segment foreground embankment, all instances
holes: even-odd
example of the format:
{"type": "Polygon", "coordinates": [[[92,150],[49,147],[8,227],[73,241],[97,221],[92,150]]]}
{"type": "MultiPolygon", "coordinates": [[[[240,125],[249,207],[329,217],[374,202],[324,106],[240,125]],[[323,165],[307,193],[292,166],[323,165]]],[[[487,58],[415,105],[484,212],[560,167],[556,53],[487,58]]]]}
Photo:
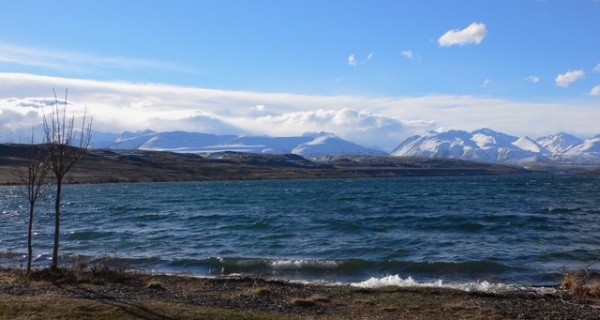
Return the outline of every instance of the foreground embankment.
{"type": "Polygon", "coordinates": [[[310,285],[271,280],[248,276],[232,278],[200,278],[190,276],[120,272],[96,267],[88,270],[60,269],[53,271],[46,269],[36,270],[27,278],[20,269],[0,269],[0,319],[597,319],[600,314],[600,304],[594,300],[587,301],[572,297],[570,293],[558,290],[552,294],[540,294],[525,289],[511,293],[493,294],[434,288],[387,287],[376,289],[359,288],[347,286],[310,285]]]}

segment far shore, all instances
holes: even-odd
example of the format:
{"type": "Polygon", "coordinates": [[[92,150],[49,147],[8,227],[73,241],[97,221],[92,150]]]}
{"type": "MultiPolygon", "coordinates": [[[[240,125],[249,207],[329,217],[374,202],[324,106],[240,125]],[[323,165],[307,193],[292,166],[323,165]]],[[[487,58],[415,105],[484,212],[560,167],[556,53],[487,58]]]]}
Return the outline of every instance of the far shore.
{"type": "MultiPolygon", "coordinates": [[[[542,174],[555,172],[566,173],[593,173],[592,169],[572,168],[532,168],[526,169],[514,166],[447,159],[359,156],[354,155],[330,157],[314,162],[295,154],[276,154],[224,153],[216,157],[205,158],[199,155],[156,151],[91,149],[65,177],[64,183],[79,184],[111,183],[161,182],[236,180],[297,179],[352,178],[373,178],[427,176],[517,175],[530,174],[542,174]]],[[[28,145],[14,145],[0,144],[0,185],[14,185],[23,184],[16,172],[16,166],[26,166],[30,148],[28,145]]]]}

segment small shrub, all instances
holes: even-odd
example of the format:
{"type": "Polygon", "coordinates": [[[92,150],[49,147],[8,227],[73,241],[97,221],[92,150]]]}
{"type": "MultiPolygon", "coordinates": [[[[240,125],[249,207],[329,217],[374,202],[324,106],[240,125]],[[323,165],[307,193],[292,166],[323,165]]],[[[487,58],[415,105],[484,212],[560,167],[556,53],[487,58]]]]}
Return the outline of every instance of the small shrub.
{"type": "Polygon", "coordinates": [[[129,263],[127,260],[119,259],[108,257],[104,257],[93,263],[90,269],[93,278],[92,282],[97,281],[101,281],[122,282],[127,279],[126,272],[129,267],[129,263]]]}
{"type": "Polygon", "coordinates": [[[146,288],[156,290],[165,290],[165,289],[161,283],[157,281],[151,281],[147,284],[146,288]]]}
{"type": "Polygon", "coordinates": [[[81,271],[82,271],[86,270],[89,266],[89,260],[87,259],[79,259],[76,263],[76,267],[81,271]]]}
{"type": "Polygon", "coordinates": [[[596,272],[591,272],[585,271],[575,271],[565,272],[563,276],[563,281],[560,288],[566,289],[570,289],[573,295],[583,298],[593,298],[600,299],[600,273],[596,272]]]}

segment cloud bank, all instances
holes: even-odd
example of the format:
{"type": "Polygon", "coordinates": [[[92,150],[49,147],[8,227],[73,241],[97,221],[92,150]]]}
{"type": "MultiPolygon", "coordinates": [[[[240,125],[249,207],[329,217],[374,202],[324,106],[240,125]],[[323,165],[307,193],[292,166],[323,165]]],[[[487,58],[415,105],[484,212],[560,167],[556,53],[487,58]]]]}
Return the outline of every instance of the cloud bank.
{"type": "Polygon", "coordinates": [[[486,24],[480,23],[475,22],[470,25],[462,30],[456,29],[448,31],[439,38],[438,42],[440,46],[445,47],[456,45],[460,45],[463,46],[469,44],[480,44],[481,42],[487,34],[486,24]]]}
{"type": "Polygon", "coordinates": [[[398,97],[351,95],[312,95],[220,90],[159,84],[100,81],[53,77],[14,73],[0,73],[0,140],[11,139],[15,142],[28,140],[32,126],[41,123],[40,106],[53,104],[52,88],[56,89],[59,98],[64,87],[69,89],[69,111],[79,118],[85,109],[94,117],[94,131],[121,133],[126,130],[184,131],[223,134],[235,134],[285,136],[301,135],[306,132],[332,132],[345,139],[369,147],[376,146],[388,152],[408,137],[431,130],[457,129],[469,131],[485,127],[515,135],[541,136],[563,131],[582,136],[597,134],[597,120],[600,116],[600,110],[595,104],[575,103],[535,103],[461,95],[431,95],[411,97],[398,97]]]}

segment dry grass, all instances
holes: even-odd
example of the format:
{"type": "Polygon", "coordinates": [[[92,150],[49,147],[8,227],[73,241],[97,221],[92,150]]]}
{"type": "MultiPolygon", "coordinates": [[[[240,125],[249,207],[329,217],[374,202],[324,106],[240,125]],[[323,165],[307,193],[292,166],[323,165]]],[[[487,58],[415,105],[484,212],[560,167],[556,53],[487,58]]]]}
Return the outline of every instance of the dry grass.
{"type": "Polygon", "coordinates": [[[320,295],[313,295],[313,296],[305,298],[301,297],[295,297],[291,299],[290,298],[290,303],[294,305],[300,306],[307,307],[315,306],[319,304],[326,304],[330,302],[330,298],[320,295]]]}
{"type": "Polygon", "coordinates": [[[58,295],[49,295],[30,297],[18,297],[6,295],[0,295],[0,319],[118,319],[122,320],[133,319],[277,319],[277,317],[261,312],[230,310],[219,308],[200,308],[191,304],[173,302],[151,301],[146,303],[134,304],[118,301],[99,301],[95,300],[66,298],[58,295]]]}
{"type": "Polygon", "coordinates": [[[510,319],[519,318],[542,319],[598,319],[598,305],[569,300],[564,297],[549,295],[544,296],[519,294],[500,296],[434,288],[405,288],[391,287],[380,289],[363,289],[344,286],[328,286],[306,285],[252,278],[239,278],[203,279],[181,276],[156,275],[124,272],[116,282],[108,274],[74,268],[54,270],[35,270],[28,280],[19,269],[0,270],[0,319],[249,319],[416,319],[510,319]]]}
{"type": "Polygon", "coordinates": [[[161,283],[157,281],[150,281],[146,286],[146,288],[156,290],[165,290],[165,289],[161,283]]]}
{"type": "Polygon", "coordinates": [[[383,312],[395,312],[401,309],[395,306],[384,306],[386,307],[382,307],[379,309],[383,312]]]}
{"type": "Polygon", "coordinates": [[[267,287],[259,287],[255,288],[252,288],[248,294],[252,296],[259,296],[268,294],[272,291],[267,287]]]}
{"type": "Polygon", "coordinates": [[[586,270],[581,271],[573,271],[565,272],[563,276],[563,281],[561,287],[564,289],[570,289],[573,295],[583,299],[600,299],[600,273],[596,272],[590,272],[586,270]]]}
{"type": "Polygon", "coordinates": [[[364,299],[358,299],[353,301],[353,304],[369,306],[375,305],[375,304],[372,300],[364,299]]]}

